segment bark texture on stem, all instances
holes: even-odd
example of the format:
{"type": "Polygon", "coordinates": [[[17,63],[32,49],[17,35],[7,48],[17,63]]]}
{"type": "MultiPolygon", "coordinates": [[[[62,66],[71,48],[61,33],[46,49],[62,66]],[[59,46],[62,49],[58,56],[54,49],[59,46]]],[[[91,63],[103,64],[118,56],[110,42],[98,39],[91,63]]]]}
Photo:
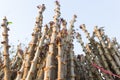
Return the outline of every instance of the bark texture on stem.
{"type": "Polygon", "coordinates": [[[43,17],[42,13],[43,13],[45,9],[45,5],[43,4],[39,6],[36,7],[39,9],[39,14],[37,18],[36,17],[36,21],[34,31],[32,34],[32,40],[29,45],[30,45],[30,46],[26,55],[25,65],[24,70],[23,79],[25,79],[27,75],[31,64],[30,63],[30,62],[33,58],[35,51],[36,46],[38,42],[38,40],[41,36],[41,31],[43,19],[43,17]]]}
{"type": "Polygon", "coordinates": [[[4,64],[4,80],[10,80],[11,79],[10,76],[10,66],[9,62],[10,64],[9,55],[9,49],[10,47],[8,43],[8,34],[9,28],[6,26],[8,26],[8,22],[6,18],[7,17],[4,17],[3,22],[1,25],[3,29],[3,34],[2,32],[3,40],[1,43],[3,44],[3,49],[4,47],[3,52],[4,60],[3,58],[4,62],[3,66],[4,64]]]}

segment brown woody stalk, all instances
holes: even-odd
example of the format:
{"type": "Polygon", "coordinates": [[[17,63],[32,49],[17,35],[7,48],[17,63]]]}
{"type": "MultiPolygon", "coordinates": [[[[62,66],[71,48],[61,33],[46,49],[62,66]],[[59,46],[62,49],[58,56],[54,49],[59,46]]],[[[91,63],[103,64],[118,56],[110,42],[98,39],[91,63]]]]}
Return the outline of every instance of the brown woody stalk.
{"type": "Polygon", "coordinates": [[[120,71],[113,59],[110,54],[106,46],[104,41],[103,40],[98,28],[97,27],[96,25],[95,30],[96,35],[100,41],[105,52],[105,54],[104,54],[106,57],[110,62],[112,66],[112,67],[116,73],[116,74],[120,74],[120,71]]]}
{"type": "Polygon", "coordinates": [[[46,61],[45,73],[44,80],[54,80],[55,78],[55,71],[56,73],[55,68],[55,64],[53,60],[54,60],[55,56],[55,51],[54,53],[55,49],[54,51],[55,47],[55,43],[57,32],[59,32],[60,29],[58,25],[59,25],[58,21],[59,23],[60,11],[60,5],[58,1],[56,1],[55,4],[56,5],[55,12],[54,21],[52,25],[53,26],[52,29],[52,33],[50,41],[51,40],[50,42],[49,49],[46,61]]]}
{"type": "Polygon", "coordinates": [[[73,31],[74,25],[74,24],[76,21],[77,16],[75,15],[74,15],[72,20],[70,22],[70,27],[68,31],[68,39],[67,39],[69,44],[70,50],[69,48],[70,52],[70,55],[69,53],[70,57],[70,73],[71,77],[70,75],[71,79],[71,80],[75,80],[74,66],[74,58],[73,45],[73,41],[74,35],[73,37],[74,33],[74,29],[73,31]]]}
{"type": "Polygon", "coordinates": [[[39,37],[40,39],[41,33],[42,22],[43,18],[42,13],[43,13],[45,9],[45,5],[44,4],[39,6],[38,7],[39,11],[39,15],[36,19],[36,24],[35,25],[34,32],[32,34],[32,41],[30,42],[30,46],[27,53],[25,62],[25,66],[24,70],[23,79],[25,79],[28,73],[30,66],[30,61],[33,59],[33,55],[35,51],[34,52],[38,39],[39,37]]]}
{"type": "MultiPolygon", "coordinates": [[[[97,45],[96,45],[96,42],[94,38],[90,37],[90,33],[89,34],[87,30],[85,24],[82,24],[80,27],[84,32],[86,34],[86,36],[90,42],[91,46],[87,45],[87,49],[89,51],[89,53],[91,53],[92,56],[95,57],[96,56],[98,57],[98,59],[101,59],[102,56],[102,59],[104,63],[106,63],[105,65],[106,65],[106,67],[108,68],[109,71],[109,68],[108,65],[105,60],[103,60],[104,57],[104,55],[102,55],[103,56],[99,55],[99,51],[100,49],[98,50],[98,48],[96,47],[97,45]],[[91,49],[90,49],[91,48],[91,49]],[[92,49],[93,48],[93,49],[92,49]],[[101,56],[101,57],[100,57],[101,56]]],[[[95,63],[96,63],[102,67],[103,67],[103,65],[99,63],[101,62],[101,60],[98,60],[95,58],[94,62],[95,61],[95,63]]],[[[110,76],[109,77],[111,77],[110,79],[108,77],[109,76],[103,73],[105,78],[108,80],[112,79],[112,77],[110,76]]],[[[93,34],[94,35],[94,34],[93,34]]]]}
{"type": "Polygon", "coordinates": [[[57,43],[58,47],[58,57],[57,55],[58,63],[58,79],[56,80],[63,80],[64,78],[64,73],[63,68],[64,68],[63,55],[63,41],[61,37],[61,33],[59,33],[57,39],[58,45],[57,43]]]}
{"type": "Polygon", "coordinates": [[[8,44],[8,34],[9,28],[6,26],[8,26],[8,22],[6,18],[5,16],[3,19],[3,23],[1,25],[3,29],[3,34],[2,32],[3,40],[1,43],[3,44],[3,49],[4,47],[3,52],[4,60],[3,58],[4,62],[4,80],[10,80],[11,79],[10,76],[10,66],[9,62],[10,64],[9,57],[9,50],[10,46],[8,44]]]}
{"type": "Polygon", "coordinates": [[[40,51],[42,50],[42,46],[44,42],[45,36],[47,32],[47,24],[44,29],[44,32],[41,38],[40,39],[39,44],[35,53],[34,59],[33,60],[28,74],[25,80],[32,80],[32,77],[35,72],[38,59],[39,54],[40,56],[40,51]]]}

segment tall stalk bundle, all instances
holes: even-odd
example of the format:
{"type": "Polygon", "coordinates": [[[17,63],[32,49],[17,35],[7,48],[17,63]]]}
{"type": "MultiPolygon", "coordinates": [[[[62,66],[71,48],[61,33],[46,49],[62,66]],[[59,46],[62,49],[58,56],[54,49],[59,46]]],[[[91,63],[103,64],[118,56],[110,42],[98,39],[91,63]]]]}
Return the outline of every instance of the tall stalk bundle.
{"type": "Polygon", "coordinates": [[[55,13],[54,18],[53,16],[53,21],[51,21],[43,27],[43,13],[45,9],[45,5],[44,4],[37,6],[37,7],[39,11],[38,15],[36,19],[35,26],[32,35],[32,39],[27,48],[22,50],[22,48],[20,44],[18,46],[16,51],[16,55],[10,59],[9,56],[9,48],[10,48],[8,40],[8,34],[9,28],[7,27],[9,23],[6,18],[7,17],[4,17],[2,25],[1,25],[3,29],[2,37],[3,35],[3,40],[1,43],[3,44],[2,49],[0,49],[0,80],[119,80],[120,78],[120,68],[119,70],[120,64],[120,45],[117,41],[116,38],[111,39],[106,35],[105,34],[104,30],[101,26],[100,28],[96,27],[95,28],[91,37],[90,34],[87,30],[87,28],[84,24],[80,25],[80,29],[85,33],[86,39],[88,39],[88,43],[84,44],[86,43],[82,40],[81,34],[74,29],[74,24],[76,21],[77,16],[75,14],[71,20],[68,28],[67,23],[67,21],[63,18],[61,18],[60,7],[59,1],[55,1],[55,4],[56,8],[54,9],[55,13]],[[84,54],[75,54],[74,51],[74,46],[76,46],[77,45],[73,43],[74,39],[77,39],[77,41],[81,46],[83,50],[84,54]],[[3,55],[2,57],[1,55],[2,53],[3,55]]]}

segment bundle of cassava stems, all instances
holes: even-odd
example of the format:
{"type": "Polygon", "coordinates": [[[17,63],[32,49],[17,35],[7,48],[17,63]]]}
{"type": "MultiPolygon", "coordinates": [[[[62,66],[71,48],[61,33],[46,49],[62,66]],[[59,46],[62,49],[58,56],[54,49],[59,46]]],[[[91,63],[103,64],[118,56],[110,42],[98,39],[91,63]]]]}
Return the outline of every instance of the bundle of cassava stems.
{"type": "Polygon", "coordinates": [[[120,45],[117,41],[116,38],[112,39],[109,38],[105,33],[103,28],[102,27],[98,28],[96,25],[95,27],[91,37],[90,34],[86,29],[86,28],[85,24],[80,25],[80,29],[85,33],[86,38],[89,42],[85,44],[84,43],[81,37],[81,34],[74,29],[74,24],[76,21],[77,16],[75,14],[71,20],[69,26],[67,26],[67,21],[63,18],[61,18],[60,7],[59,1],[55,1],[55,6],[56,6],[54,10],[55,11],[55,15],[53,17],[53,21],[51,21],[43,27],[43,13],[45,10],[45,5],[43,4],[39,6],[37,6],[39,15],[36,18],[35,26],[33,30],[32,37],[31,41],[30,41],[28,46],[25,47],[27,48],[23,50],[19,44],[17,47],[16,55],[11,60],[9,56],[10,55],[9,48],[10,48],[8,36],[8,31],[9,31],[7,18],[5,16],[1,25],[2,29],[2,39],[1,43],[3,47],[2,51],[0,51],[0,54],[2,54],[2,56],[0,56],[0,80],[120,80],[120,45]],[[84,54],[85,55],[79,54],[75,55],[74,50],[74,46],[77,46],[73,42],[74,39],[77,39],[77,42],[81,44],[77,47],[81,46],[83,50],[84,54]]]}

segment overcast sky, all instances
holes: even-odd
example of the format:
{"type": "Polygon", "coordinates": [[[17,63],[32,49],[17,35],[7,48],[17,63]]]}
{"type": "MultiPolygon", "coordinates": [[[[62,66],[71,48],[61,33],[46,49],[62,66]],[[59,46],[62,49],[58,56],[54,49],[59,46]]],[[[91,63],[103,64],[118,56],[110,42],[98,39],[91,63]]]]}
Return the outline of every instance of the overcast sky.
{"type": "MultiPolygon", "coordinates": [[[[110,36],[111,37],[117,37],[118,41],[120,42],[120,21],[120,0],[57,0],[60,2],[61,6],[61,17],[63,17],[69,22],[74,14],[75,14],[78,16],[77,21],[75,24],[75,28],[78,28],[80,24],[86,24],[86,26],[89,32],[91,33],[93,30],[94,26],[98,25],[99,27],[104,26],[106,34],[110,36]]],[[[33,30],[36,16],[38,14],[36,6],[40,4],[44,4],[46,5],[46,9],[44,13],[44,24],[48,23],[51,20],[53,20],[54,10],[54,1],[56,0],[0,0],[0,22],[2,22],[2,18],[5,16],[7,16],[9,22],[10,21],[14,23],[8,27],[10,27],[9,37],[10,39],[10,44],[17,44],[18,40],[23,43],[29,44],[28,43],[31,39],[31,34],[33,30]]],[[[75,51],[78,55],[78,53],[82,53],[81,49],[79,47],[80,45],[76,43],[75,51]]],[[[80,33],[84,36],[81,30],[80,29],[80,33]]],[[[0,34],[1,32],[1,27],[0,29],[0,34]]],[[[0,39],[1,41],[1,37],[0,35],[0,39]]],[[[84,40],[85,42],[85,39],[84,40]]]]}

